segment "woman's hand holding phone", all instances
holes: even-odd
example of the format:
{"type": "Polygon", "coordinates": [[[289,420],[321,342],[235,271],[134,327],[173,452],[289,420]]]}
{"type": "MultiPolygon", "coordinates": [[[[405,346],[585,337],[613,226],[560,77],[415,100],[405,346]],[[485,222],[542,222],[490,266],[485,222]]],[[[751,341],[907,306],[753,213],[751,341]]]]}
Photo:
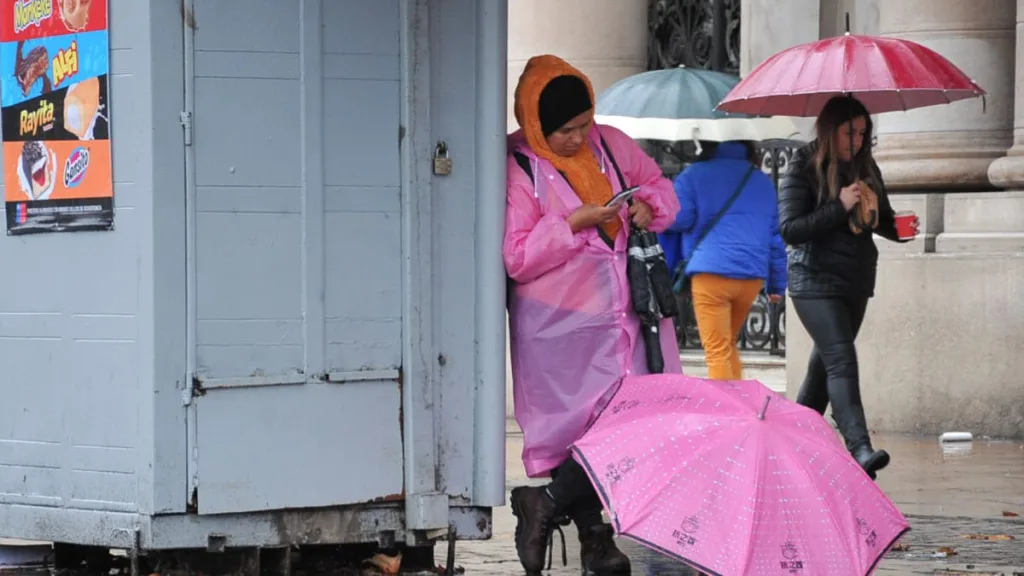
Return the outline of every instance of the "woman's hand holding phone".
{"type": "Polygon", "coordinates": [[[607,207],[618,207],[630,201],[635,193],[639,190],[639,186],[635,186],[619,192],[620,193],[614,195],[605,205],[607,207]]]}
{"type": "Polygon", "coordinates": [[[592,227],[608,223],[618,217],[619,211],[619,206],[599,206],[591,204],[584,204],[573,212],[567,219],[573,233],[592,227]]]}

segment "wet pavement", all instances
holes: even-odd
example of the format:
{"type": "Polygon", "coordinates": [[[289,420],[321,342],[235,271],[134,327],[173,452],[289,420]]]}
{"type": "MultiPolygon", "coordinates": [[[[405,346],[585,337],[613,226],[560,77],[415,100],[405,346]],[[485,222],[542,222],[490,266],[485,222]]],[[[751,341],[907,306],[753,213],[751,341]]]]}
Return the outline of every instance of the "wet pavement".
{"type": "MultiPolygon", "coordinates": [[[[978,439],[968,444],[940,445],[937,438],[875,435],[875,446],[889,451],[893,458],[892,464],[880,474],[879,484],[909,520],[913,530],[902,540],[903,550],[891,552],[881,564],[876,575],[989,575],[1024,576],[1024,442],[998,441],[978,439]],[[992,539],[970,539],[965,536],[984,536],[992,539]]],[[[508,506],[494,510],[492,540],[480,542],[458,542],[456,564],[468,575],[523,575],[516,555],[513,538],[515,521],[508,506]]],[[[633,576],[682,576],[695,574],[678,563],[627,541],[620,541],[620,546],[633,559],[633,576]]],[[[510,422],[507,440],[507,490],[523,485],[541,485],[547,480],[528,480],[521,463],[522,437],[514,422],[510,422]]],[[[579,574],[579,546],[573,526],[564,527],[568,566],[562,566],[560,541],[557,535],[553,569],[546,573],[555,576],[579,574]]],[[[436,561],[444,563],[444,545],[435,550],[436,561]]],[[[49,570],[18,574],[49,574],[49,570]]],[[[333,570],[325,573],[337,576],[342,572],[333,570]]]]}
{"type": "MultiPolygon", "coordinates": [[[[1024,443],[978,439],[968,444],[940,445],[936,437],[875,435],[876,448],[885,448],[893,456],[892,464],[880,474],[879,484],[909,520],[913,530],[902,540],[905,550],[891,552],[881,564],[876,575],[916,575],[920,574],[1024,576],[1024,519],[1003,514],[1024,514],[1024,443]],[[970,535],[1002,538],[997,540],[973,540],[965,537],[970,535]]],[[[507,506],[494,511],[494,535],[490,541],[460,543],[457,564],[465,568],[467,574],[509,575],[523,573],[516,556],[513,538],[515,520],[507,506]]],[[[672,561],[629,542],[620,540],[619,545],[633,559],[633,576],[683,576],[695,573],[672,561]]],[[[520,458],[523,437],[511,422],[507,444],[507,488],[546,483],[527,479],[520,458]]],[[[561,566],[559,536],[555,536],[556,550],[551,575],[579,575],[579,548],[574,528],[564,528],[569,564],[561,566]]]]}

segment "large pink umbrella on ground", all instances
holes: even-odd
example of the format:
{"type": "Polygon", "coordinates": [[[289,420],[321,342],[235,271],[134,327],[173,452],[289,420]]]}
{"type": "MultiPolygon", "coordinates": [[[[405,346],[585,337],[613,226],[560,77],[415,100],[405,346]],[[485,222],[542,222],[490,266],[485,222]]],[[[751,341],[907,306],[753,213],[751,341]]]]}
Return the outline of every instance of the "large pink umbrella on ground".
{"type": "Polygon", "coordinates": [[[707,573],[721,576],[798,575],[827,574],[835,576],[870,574],[890,547],[910,528],[904,517],[851,457],[830,426],[818,413],[789,401],[755,381],[722,382],[671,374],[625,378],[609,405],[572,449],[576,458],[586,468],[613,521],[617,533],[707,573]]]}

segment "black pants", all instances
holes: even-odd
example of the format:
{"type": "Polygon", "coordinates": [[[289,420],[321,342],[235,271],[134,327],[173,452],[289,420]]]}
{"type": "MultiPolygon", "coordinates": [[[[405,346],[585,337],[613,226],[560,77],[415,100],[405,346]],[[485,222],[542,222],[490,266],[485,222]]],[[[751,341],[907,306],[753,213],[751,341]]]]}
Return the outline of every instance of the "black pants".
{"type": "Polygon", "coordinates": [[[575,523],[578,529],[589,527],[603,523],[601,513],[603,506],[583,467],[571,456],[551,472],[552,481],[546,489],[555,501],[559,515],[568,515],[575,523]]]}
{"type": "Polygon", "coordinates": [[[868,297],[802,298],[793,297],[793,305],[800,320],[814,342],[805,378],[796,401],[823,414],[831,401],[835,414],[838,402],[844,409],[847,405],[857,407],[861,406],[858,363],[854,342],[865,315],[868,297]]]}

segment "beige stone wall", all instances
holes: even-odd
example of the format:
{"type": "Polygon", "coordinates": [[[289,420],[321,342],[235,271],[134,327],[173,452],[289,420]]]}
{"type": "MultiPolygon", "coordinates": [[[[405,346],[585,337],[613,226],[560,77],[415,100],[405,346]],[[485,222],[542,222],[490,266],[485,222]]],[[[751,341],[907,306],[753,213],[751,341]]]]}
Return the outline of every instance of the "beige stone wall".
{"type": "Polygon", "coordinates": [[[566,60],[588,75],[598,95],[616,81],[646,69],[647,49],[647,0],[513,0],[509,5],[508,55],[509,93],[509,131],[518,127],[512,112],[514,90],[526,61],[532,56],[548,53],[556,55],[566,60]]]}
{"type": "MultiPolygon", "coordinates": [[[[878,288],[857,341],[862,392],[871,431],[932,434],[953,430],[966,430],[980,436],[1024,438],[1024,391],[1022,387],[1024,336],[1024,251],[971,253],[895,253],[886,249],[880,262],[878,288]]],[[[793,312],[787,321],[787,397],[795,398],[804,377],[812,343],[793,312]]]]}
{"type": "MultiPolygon", "coordinates": [[[[1024,433],[1024,353],[1024,250],[995,251],[989,242],[979,242],[971,252],[927,253],[876,239],[882,252],[877,289],[857,342],[863,396],[871,430],[934,434],[952,430],[966,430],[995,437],[1021,437],[1024,433]]],[[[978,213],[1010,212],[1018,216],[992,217],[998,230],[1020,224],[1024,195],[1008,198],[1002,193],[941,194],[943,217],[956,228],[967,225],[978,213]]],[[[787,321],[787,395],[794,399],[805,374],[811,341],[793,312],[787,321]]],[[[899,195],[893,200],[897,209],[913,208],[922,214],[928,198],[924,195],[899,195]]]]}

